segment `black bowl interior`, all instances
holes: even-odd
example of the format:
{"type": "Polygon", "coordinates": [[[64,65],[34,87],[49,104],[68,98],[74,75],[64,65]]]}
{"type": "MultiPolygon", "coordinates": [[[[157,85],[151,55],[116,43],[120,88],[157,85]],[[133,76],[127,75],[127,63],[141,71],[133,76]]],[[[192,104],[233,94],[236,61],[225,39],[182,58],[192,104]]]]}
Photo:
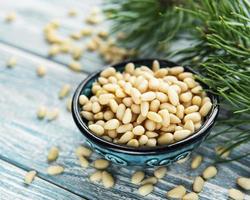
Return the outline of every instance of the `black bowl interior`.
{"type": "MultiPolygon", "coordinates": [[[[175,150],[180,148],[191,143],[195,142],[206,136],[214,123],[219,111],[219,103],[218,96],[213,94],[208,91],[207,94],[211,99],[213,106],[209,114],[205,118],[203,123],[199,130],[198,130],[193,134],[189,137],[185,139],[175,143],[167,145],[162,145],[154,147],[132,147],[124,145],[113,143],[106,140],[102,138],[97,136],[89,130],[87,124],[87,120],[83,119],[80,114],[81,108],[78,102],[78,99],[81,94],[85,94],[86,96],[91,97],[92,95],[91,89],[92,85],[97,79],[99,75],[102,70],[99,70],[86,78],[83,82],[81,82],[74,94],[72,106],[72,114],[75,122],[78,127],[85,136],[89,140],[102,146],[106,148],[114,149],[121,152],[137,154],[150,153],[157,153],[175,150]]],[[[134,63],[137,68],[143,65],[151,67],[152,63],[155,59],[140,59],[138,60],[133,60],[127,61],[113,65],[112,66],[118,71],[122,72],[126,64],[130,62],[134,63]]],[[[161,68],[178,66],[177,64],[166,60],[162,60],[156,59],[159,61],[161,68]]],[[[188,66],[184,66],[185,70],[193,73],[198,74],[188,66]]],[[[201,83],[204,89],[208,89],[208,86],[201,83]]]]}

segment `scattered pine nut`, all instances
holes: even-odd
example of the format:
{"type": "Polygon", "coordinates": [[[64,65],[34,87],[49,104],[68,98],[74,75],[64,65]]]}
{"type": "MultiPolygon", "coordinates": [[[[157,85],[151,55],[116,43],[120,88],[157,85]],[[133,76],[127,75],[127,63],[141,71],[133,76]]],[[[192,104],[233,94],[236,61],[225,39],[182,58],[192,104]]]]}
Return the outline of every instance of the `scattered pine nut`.
{"type": "Polygon", "coordinates": [[[89,162],[85,157],[81,156],[79,157],[79,161],[80,165],[84,168],[87,168],[89,166],[89,162]]]}
{"type": "Polygon", "coordinates": [[[31,184],[35,177],[37,173],[37,172],[33,170],[28,172],[27,173],[25,176],[24,180],[25,184],[31,184]]]}
{"type": "Polygon", "coordinates": [[[10,12],[6,14],[8,15],[5,16],[5,21],[8,22],[12,22],[16,20],[16,13],[14,12],[10,12]]]}
{"type": "Polygon", "coordinates": [[[71,87],[69,84],[65,84],[65,86],[64,84],[59,92],[59,98],[61,99],[69,95],[71,87]]]}
{"type": "Polygon", "coordinates": [[[77,11],[74,9],[70,9],[68,12],[68,16],[73,17],[77,15],[77,11]]]}
{"type": "Polygon", "coordinates": [[[55,120],[59,115],[59,109],[57,108],[55,108],[47,112],[47,119],[50,121],[55,120]]]}
{"type": "Polygon", "coordinates": [[[215,149],[216,154],[222,157],[223,158],[227,158],[230,154],[231,152],[229,150],[225,151],[227,149],[223,148],[225,147],[217,146],[215,149]]]}
{"type": "Polygon", "coordinates": [[[192,169],[196,169],[201,165],[203,158],[201,155],[198,155],[194,157],[191,163],[191,167],[192,169]]]}
{"type": "Polygon", "coordinates": [[[184,186],[180,185],[167,192],[167,197],[172,198],[178,199],[183,198],[183,197],[186,193],[186,188],[184,186]]]}
{"type": "Polygon", "coordinates": [[[109,161],[108,161],[104,159],[98,159],[94,161],[93,166],[97,169],[106,169],[109,165],[109,161]]]}
{"type": "Polygon", "coordinates": [[[9,58],[6,65],[7,65],[8,68],[12,68],[16,66],[17,62],[17,61],[16,57],[13,56],[9,58]]]}
{"type": "Polygon", "coordinates": [[[145,177],[145,173],[141,171],[138,171],[134,173],[131,178],[131,183],[138,185],[139,185],[144,178],[145,177]]]}
{"type": "Polygon", "coordinates": [[[60,174],[64,172],[64,168],[63,167],[58,165],[53,165],[55,166],[49,166],[47,169],[47,173],[50,175],[56,175],[60,174]]]}
{"type": "Polygon", "coordinates": [[[46,116],[47,110],[48,109],[44,106],[39,106],[37,111],[37,115],[38,119],[42,119],[46,116]]]}
{"type": "Polygon", "coordinates": [[[149,177],[145,179],[140,183],[140,185],[151,184],[156,184],[158,181],[159,180],[155,177],[149,177]]]}
{"type": "Polygon", "coordinates": [[[91,174],[89,178],[91,182],[100,182],[102,179],[102,171],[98,171],[94,172],[93,174],[91,174]]]}
{"type": "Polygon", "coordinates": [[[47,70],[46,70],[45,66],[41,65],[37,67],[36,72],[38,76],[43,77],[46,73],[47,70]]]}
{"type": "Polygon", "coordinates": [[[153,191],[154,187],[152,184],[144,184],[146,185],[142,185],[138,190],[138,193],[143,196],[145,196],[149,194],[153,191]]]}
{"type": "Polygon", "coordinates": [[[204,179],[208,180],[209,179],[215,177],[217,173],[217,171],[216,167],[212,166],[207,167],[205,170],[204,170],[202,174],[204,179]]]}
{"type": "Polygon", "coordinates": [[[244,198],[244,194],[240,191],[236,189],[232,188],[228,190],[228,196],[233,199],[236,200],[243,200],[244,198]]]}
{"type": "Polygon", "coordinates": [[[183,196],[182,200],[198,200],[199,198],[197,194],[193,192],[192,192],[190,193],[189,193],[184,196],[183,196]]]}
{"type": "Polygon", "coordinates": [[[160,179],[164,177],[167,171],[167,168],[165,167],[160,167],[154,171],[154,176],[159,179],[160,179]]]}
{"type": "Polygon", "coordinates": [[[91,156],[92,152],[93,151],[88,148],[83,146],[79,146],[76,150],[75,152],[78,157],[79,157],[83,156],[88,158],[89,157],[91,156]]]}
{"type": "Polygon", "coordinates": [[[81,64],[80,63],[76,61],[71,61],[73,62],[70,62],[68,66],[69,66],[70,69],[77,72],[81,71],[81,64]]]}
{"type": "Polygon", "coordinates": [[[105,188],[109,188],[113,187],[115,183],[114,179],[112,175],[106,171],[103,171],[102,174],[102,181],[105,188]]]}
{"type": "Polygon", "coordinates": [[[53,147],[49,150],[48,154],[47,159],[49,162],[54,161],[58,158],[59,154],[59,149],[57,147],[53,147]]]}
{"type": "Polygon", "coordinates": [[[72,106],[72,99],[70,98],[68,99],[67,99],[66,103],[66,107],[69,112],[71,112],[72,106]]]}
{"type": "Polygon", "coordinates": [[[195,178],[193,185],[193,191],[197,193],[201,192],[203,188],[204,184],[204,181],[202,177],[199,176],[195,178]]]}
{"type": "Polygon", "coordinates": [[[250,190],[250,178],[243,177],[239,177],[238,179],[237,177],[237,184],[242,188],[246,190],[250,190]]]}

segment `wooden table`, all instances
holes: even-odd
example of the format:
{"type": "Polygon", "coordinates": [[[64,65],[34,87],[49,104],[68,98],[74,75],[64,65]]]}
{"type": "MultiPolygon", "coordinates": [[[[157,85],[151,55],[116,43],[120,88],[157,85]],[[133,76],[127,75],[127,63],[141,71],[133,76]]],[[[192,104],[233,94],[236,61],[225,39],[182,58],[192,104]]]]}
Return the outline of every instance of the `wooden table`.
{"type": "MultiPolygon", "coordinates": [[[[76,73],[68,69],[67,65],[71,60],[70,56],[57,56],[52,59],[47,56],[49,45],[44,41],[42,27],[52,19],[60,19],[62,23],[61,33],[68,33],[85,26],[83,20],[93,6],[100,4],[100,1],[80,0],[76,1],[68,0],[26,0],[20,1],[16,0],[0,1],[0,110],[0,200],[47,199],[75,199],[97,199],[104,200],[109,199],[130,200],[149,199],[147,200],[166,199],[166,192],[175,186],[181,184],[185,185],[188,190],[192,190],[192,184],[194,177],[200,174],[204,168],[213,162],[215,143],[207,143],[198,149],[198,153],[205,156],[205,160],[199,169],[194,171],[190,169],[190,161],[180,164],[175,164],[169,168],[166,177],[157,183],[153,193],[143,198],[137,193],[137,186],[130,183],[131,174],[138,168],[129,168],[112,165],[110,170],[116,179],[116,186],[111,189],[106,189],[100,184],[92,184],[87,177],[95,170],[90,167],[86,169],[81,168],[74,154],[75,148],[84,143],[84,138],[74,124],[71,115],[66,109],[66,100],[58,100],[58,92],[63,84],[68,83],[75,87],[91,72],[103,66],[102,60],[94,53],[85,53],[81,61],[84,70],[80,73],[76,73]],[[65,173],[57,176],[48,176],[45,169],[49,166],[46,160],[48,149],[53,146],[58,146],[60,150],[60,157],[55,163],[65,166],[65,173]],[[36,110],[40,104],[60,108],[60,117],[56,120],[51,122],[38,120],[36,116],[36,110]],[[33,183],[29,186],[25,185],[23,181],[24,176],[31,168],[39,172],[33,183]],[[43,63],[48,69],[47,75],[43,78],[38,78],[35,72],[36,67],[43,63]],[[12,23],[5,23],[4,18],[9,11],[16,11],[17,19],[12,23]],[[12,69],[6,68],[6,62],[10,56],[16,56],[18,65],[12,69]],[[76,8],[80,14],[73,19],[68,17],[67,13],[69,8],[76,8]]],[[[236,187],[235,179],[240,176],[250,176],[250,158],[245,158],[239,161],[218,166],[219,172],[216,178],[206,182],[204,189],[200,194],[200,200],[220,200],[227,199],[227,188],[236,187]]],[[[232,154],[237,155],[242,151],[249,151],[249,145],[244,145],[232,154]]],[[[152,174],[153,169],[146,169],[148,175],[152,174]]],[[[100,156],[95,154],[91,157],[91,161],[100,156]]],[[[250,199],[249,192],[245,199],[250,199]]],[[[219,137],[222,141],[226,137],[219,137]]]]}

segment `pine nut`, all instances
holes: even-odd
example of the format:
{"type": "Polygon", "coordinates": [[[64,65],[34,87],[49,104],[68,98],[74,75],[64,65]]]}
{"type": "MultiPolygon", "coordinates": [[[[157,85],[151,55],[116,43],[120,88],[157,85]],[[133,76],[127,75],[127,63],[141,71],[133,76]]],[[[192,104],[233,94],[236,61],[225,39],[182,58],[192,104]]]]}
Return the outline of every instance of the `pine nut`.
{"type": "Polygon", "coordinates": [[[194,105],[187,107],[184,112],[186,113],[184,114],[189,114],[195,112],[199,110],[199,107],[195,105],[194,105]]]}
{"type": "Polygon", "coordinates": [[[176,108],[177,112],[176,110],[176,115],[179,119],[183,119],[184,115],[184,109],[185,109],[183,105],[178,105],[176,108]]]}
{"type": "Polygon", "coordinates": [[[59,149],[56,147],[52,147],[49,151],[47,158],[47,159],[49,162],[54,161],[58,158],[59,154],[59,149]]]}
{"type": "Polygon", "coordinates": [[[146,144],[148,141],[148,137],[145,135],[141,135],[139,139],[139,143],[141,146],[146,144]]]}
{"type": "Polygon", "coordinates": [[[131,111],[135,114],[140,114],[141,112],[141,110],[140,105],[134,104],[132,104],[131,109],[131,111]]]}
{"type": "Polygon", "coordinates": [[[97,171],[95,172],[92,174],[91,174],[89,178],[91,182],[100,182],[102,179],[102,172],[101,171],[97,171]]]}
{"type": "Polygon", "coordinates": [[[146,131],[146,133],[145,133],[148,138],[154,138],[158,136],[158,133],[151,131],[146,131]]]}
{"type": "Polygon", "coordinates": [[[104,134],[104,129],[101,125],[95,124],[91,124],[93,125],[89,125],[89,129],[95,133],[96,134],[100,136],[104,134]]]}
{"type": "Polygon", "coordinates": [[[202,105],[203,105],[207,102],[211,102],[211,101],[209,97],[204,97],[202,100],[201,106],[202,105]]]}
{"type": "Polygon", "coordinates": [[[87,96],[86,98],[86,96],[82,94],[82,95],[79,96],[79,103],[80,105],[84,105],[89,101],[88,98],[87,96]]]}
{"type": "Polygon", "coordinates": [[[43,77],[46,73],[47,70],[46,70],[45,66],[41,66],[43,65],[39,66],[36,70],[37,75],[41,77],[43,77]]]}
{"type": "Polygon", "coordinates": [[[56,175],[60,174],[64,172],[64,168],[62,166],[58,165],[53,165],[55,166],[49,166],[47,169],[47,173],[50,175],[56,175]]]}
{"type": "Polygon", "coordinates": [[[186,193],[186,188],[184,186],[180,185],[167,192],[167,197],[172,198],[178,199],[183,198],[183,197],[186,193]]]}
{"type": "Polygon", "coordinates": [[[105,188],[109,188],[113,187],[115,183],[114,179],[112,175],[106,171],[103,171],[102,174],[102,181],[105,188]]]}
{"type": "Polygon", "coordinates": [[[118,109],[117,107],[116,117],[120,120],[122,120],[126,109],[126,106],[123,104],[119,104],[118,109]]]}
{"type": "Polygon", "coordinates": [[[188,77],[183,80],[184,82],[185,83],[186,83],[189,88],[193,88],[197,85],[193,78],[188,77]]]}
{"type": "Polygon", "coordinates": [[[198,94],[202,92],[202,90],[203,90],[201,86],[197,86],[193,88],[192,88],[191,92],[194,94],[198,94]]]}
{"type": "Polygon", "coordinates": [[[90,157],[91,153],[92,155],[92,150],[91,150],[88,148],[83,146],[79,146],[76,150],[75,152],[78,157],[84,156],[85,157],[90,157]]]}
{"type": "Polygon", "coordinates": [[[151,184],[156,184],[158,181],[159,180],[155,177],[149,177],[145,179],[140,183],[140,185],[151,184]]]}
{"type": "Polygon", "coordinates": [[[179,141],[184,139],[188,137],[191,133],[191,131],[189,130],[182,130],[178,131],[175,131],[174,134],[174,140],[179,141]]]}
{"type": "Polygon", "coordinates": [[[67,111],[71,112],[72,104],[72,100],[70,97],[68,100],[67,98],[66,105],[67,111]]]}
{"type": "Polygon", "coordinates": [[[153,191],[154,187],[152,184],[146,184],[142,186],[138,189],[139,194],[143,196],[147,196],[149,194],[153,191]]]}
{"type": "Polygon", "coordinates": [[[158,89],[160,84],[159,80],[155,78],[151,78],[149,81],[148,85],[149,89],[153,90],[157,90],[158,89]]]}
{"type": "Polygon", "coordinates": [[[101,111],[101,107],[99,103],[97,102],[93,102],[92,105],[92,111],[93,113],[97,113],[101,111]]]}
{"type": "Polygon", "coordinates": [[[184,72],[184,68],[181,66],[175,66],[177,67],[173,67],[169,69],[169,73],[172,75],[177,75],[183,72],[184,72]]]}
{"type": "Polygon", "coordinates": [[[141,96],[141,100],[144,101],[151,101],[155,99],[156,98],[156,94],[153,92],[145,92],[147,93],[143,93],[141,96]]]}
{"type": "Polygon", "coordinates": [[[139,146],[139,143],[137,139],[131,139],[127,144],[128,146],[137,147],[139,146]]]}
{"type": "Polygon", "coordinates": [[[145,128],[149,131],[154,131],[156,127],[156,123],[155,122],[148,119],[147,119],[144,124],[145,128]]]}
{"type": "Polygon", "coordinates": [[[147,118],[157,123],[161,123],[162,121],[162,117],[158,114],[155,112],[149,111],[147,114],[147,118]]]}
{"type": "Polygon", "coordinates": [[[130,94],[131,92],[131,96],[135,104],[140,104],[141,102],[141,98],[140,100],[141,95],[140,91],[135,88],[132,88],[130,94]]]}
{"type": "Polygon", "coordinates": [[[193,192],[192,192],[190,193],[189,193],[184,196],[183,196],[182,200],[198,200],[199,198],[197,194],[193,192]]]}
{"type": "Polygon", "coordinates": [[[93,166],[97,169],[106,169],[109,165],[109,161],[108,161],[104,159],[98,159],[94,161],[93,166]]]}
{"type": "Polygon", "coordinates": [[[124,124],[118,127],[116,131],[118,132],[116,133],[124,133],[128,131],[131,131],[133,129],[133,125],[131,123],[129,124],[124,124]]]}
{"type": "Polygon", "coordinates": [[[162,109],[164,110],[160,110],[158,113],[161,115],[162,119],[162,125],[166,127],[168,127],[170,123],[170,117],[169,113],[167,109],[162,109]]]}
{"type": "Polygon", "coordinates": [[[145,177],[145,173],[141,171],[138,171],[134,173],[131,178],[131,183],[136,184],[134,185],[139,185],[144,178],[145,177]]]}
{"type": "Polygon", "coordinates": [[[149,109],[149,103],[147,101],[143,101],[140,106],[141,111],[141,115],[144,117],[146,117],[148,113],[149,109]]]}
{"type": "Polygon", "coordinates": [[[242,188],[246,190],[250,190],[250,178],[243,177],[239,177],[238,179],[237,177],[237,184],[242,188]]]}
{"type": "Polygon", "coordinates": [[[190,102],[192,99],[192,93],[190,92],[184,92],[186,93],[182,93],[180,96],[180,101],[183,102],[190,102]]]}
{"type": "Polygon", "coordinates": [[[203,178],[207,180],[212,178],[216,176],[217,172],[217,170],[214,166],[210,166],[208,167],[204,170],[202,174],[203,178]]]}
{"type": "Polygon", "coordinates": [[[126,72],[130,74],[133,74],[135,67],[136,66],[132,63],[128,63],[127,65],[126,63],[125,70],[126,72]]]}
{"type": "Polygon", "coordinates": [[[181,123],[181,120],[175,115],[171,113],[172,114],[169,114],[170,119],[170,123],[174,124],[178,124],[181,123]]]}
{"type": "Polygon", "coordinates": [[[81,111],[80,114],[86,119],[90,121],[93,120],[93,114],[91,112],[85,111],[81,111]]]}
{"type": "Polygon", "coordinates": [[[177,93],[173,88],[171,85],[168,90],[168,96],[169,100],[172,105],[177,106],[179,103],[179,97],[177,93]]]}
{"type": "Polygon", "coordinates": [[[170,112],[168,113],[172,113],[175,114],[177,111],[176,107],[168,103],[164,103],[160,105],[160,109],[166,109],[170,112]]]}
{"type": "Polygon", "coordinates": [[[233,199],[236,200],[243,200],[245,195],[240,191],[236,189],[232,188],[228,190],[228,196],[233,199]]]}
{"type": "Polygon", "coordinates": [[[191,120],[195,123],[196,122],[200,122],[201,120],[201,116],[199,112],[195,112],[193,113],[187,114],[184,118],[184,122],[188,121],[186,120],[191,120]]]}
{"type": "Polygon", "coordinates": [[[101,72],[100,76],[102,77],[109,78],[107,77],[111,76],[115,75],[116,71],[113,67],[109,67],[107,68],[101,72]]]}
{"type": "Polygon", "coordinates": [[[101,94],[99,97],[99,103],[102,105],[107,105],[109,103],[110,99],[114,98],[114,95],[112,94],[101,94]]]}
{"type": "MultiPolygon", "coordinates": [[[[77,72],[81,71],[81,64],[79,62],[73,61],[71,62],[70,62],[68,66],[69,66],[70,69],[77,72]]],[[[52,54],[56,54],[58,53],[54,53],[52,54]]]]}
{"type": "Polygon", "coordinates": [[[53,109],[47,113],[47,117],[49,121],[55,120],[58,116],[59,114],[59,110],[56,108],[53,109]]]}
{"type": "Polygon", "coordinates": [[[153,112],[157,112],[160,106],[160,101],[158,99],[154,99],[150,104],[150,106],[149,110],[153,112]]]}
{"type": "Polygon", "coordinates": [[[148,138],[148,142],[147,140],[146,146],[152,147],[156,146],[156,144],[157,142],[155,138],[150,138],[149,140],[148,138]]]}
{"type": "Polygon", "coordinates": [[[25,184],[29,184],[27,185],[31,184],[35,177],[37,173],[37,172],[33,170],[28,172],[27,173],[25,176],[24,180],[25,184]]]}
{"type": "Polygon", "coordinates": [[[190,130],[192,134],[193,132],[194,134],[195,129],[194,124],[192,120],[187,120],[184,125],[183,128],[187,130],[190,130]]]}
{"type": "Polygon", "coordinates": [[[155,70],[154,76],[157,78],[162,78],[168,74],[168,70],[165,68],[161,68],[163,69],[153,70],[154,72],[155,70]]]}
{"type": "Polygon", "coordinates": [[[138,123],[136,124],[140,124],[147,118],[145,117],[140,114],[137,119],[136,121],[138,123]]]}
{"type": "Polygon", "coordinates": [[[128,131],[122,135],[118,141],[118,142],[122,144],[126,143],[132,139],[133,139],[134,135],[131,131],[128,131]]]}
{"type": "Polygon", "coordinates": [[[173,143],[174,139],[174,138],[173,134],[169,133],[165,133],[165,134],[160,135],[157,140],[159,145],[162,145],[169,144],[173,143]]]}
{"type": "Polygon", "coordinates": [[[212,104],[209,100],[208,102],[204,103],[200,109],[199,113],[200,113],[202,117],[203,115],[203,117],[207,115],[211,109],[212,108],[212,104]]]}
{"type": "Polygon", "coordinates": [[[47,110],[48,109],[44,106],[39,106],[38,110],[37,111],[37,115],[38,119],[42,119],[46,116],[47,110]]]}
{"type": "Polygon", "coordinates": [[[68,95],[70,92],[71,86],[69,84],[65,84],[65,86],[64,84],[59,93],[59,98],[61,99],[67,96],[68,96],[68,95]]]}
{"type": "Polygon", "coordinates": [[[172,124],[167,127],[163,127],[159,130],[161,130],[165,132],[174,132],[175,130],[176,125],[174,124],[172,124]]]}
{"type": "Polygon", "coordinates": [[[152,70],[155,72],[160,69],[160,65],[158,61],[159,60],[154,60],[152,66],[152,70]]]}
{"type": "Polygon", "coordinates": [[[198,176],[194,179],[193,186],[193,191],[197,193],[201,192],[204,186],[205,181],[204,181],[202,177],[198,176]]]}
{"type": "Polygon", "coordinates": [[[111,119],[105,123],[104,128],[104,129],[109,130],[113,130],[118,128],[120,124],[120,122],[116,119],[111,119]]]}
{"type": "Polygon", "coordinates": [[[192,99],[192,104],[194,105],[201,106],[201,104],[202,100],[200,96],[194,96],[192,99]]]}
{"type": "Polygon", "coordinates": [[[85,157],[81,156],[79,158],[79,162],[81,166],[81,167],[86,168],[89,166],[89,162],[85,157]]]}
{"type": "Polygon", "coordinates": [[[162,179],[165,175],[167,171],[167,168],[165,167],[161,167],[157,168],[154,172],[154,176],[159,179],[162,179]]]}
{"type": "Polygon", "coordinates": [[[134,135],[143,135],[145,131],[144,127],[140,125],[136,125],[138,126],[134,127],[132,131],[134,135]]]}
{"type": "Polygon", "coordinates": [[[90,101],[88,102],[81,108],[85,111],[87,111],[91,112],[92,110],[92,102],[90,101]]]}
{"type": "Polygon", "coordinates": [[[230,155],[230,151],[229,150],[225,151],[226,149],[224,147],[218,146],[216,148],[215,146],[215,151],[217,155],[221,156],[222,158],[226,158],[230,155]]]}
{"type": "Polygon", "coordinates": [[[178,73],[178,77],[180,80],[184,80],[184,79],[189,77],[190,78],[194,77],[193,76],[193,74],[189,72],[183,72],[179,74],[178,73]]]}
{"type": "Polygon", "coordinates": [[[132,113],[130,108],[127,108],[125,111],[125,112],[122,119],[123,124],[127,124],[131,122],[132,118],[132,113]]]}
{"type": "Polygon", "coordinates": [[[8,68],[12,68],[16,66],[17,62],[17,59],[13,56],[9,58],[6,65],[7,65],[8,68]]]}
{"type": "Polygon", "coordinates": [[[175,131],[183,130],[183,127],[181,126],[176,126],[175,129],[175,131]]]}

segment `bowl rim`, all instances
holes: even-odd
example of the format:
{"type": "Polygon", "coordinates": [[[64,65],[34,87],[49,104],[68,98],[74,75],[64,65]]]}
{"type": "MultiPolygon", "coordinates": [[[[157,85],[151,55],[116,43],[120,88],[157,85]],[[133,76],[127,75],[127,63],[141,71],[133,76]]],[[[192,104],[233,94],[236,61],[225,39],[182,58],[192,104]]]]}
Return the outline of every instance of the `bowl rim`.
{"type": "MultiPolygon", "coordinates": [[[[86,138],[92,142],[97,143],[104,148],[112,149],[119,152],[129,154],[147,154],[145,155],[159,153],[165,153],[169,151],[174,151],[177,149],[183,148],[183,146],[193,143],[206,136],[209,132],[215,122],[219,112],[219,97],[215,94],[208,92],[213,104],[209,115],[202,125],[199,130],[190,136],[182,140],[172,144],[155,146],[156,147],[133,147],[110,142],[96,135],[90,131],[87,125],[83,120],[80,114],[79,104],[78,101],[79,97],[82,93],[82,91],[88,82],[100,74],[100,72],[104,69],[108,67],[112,67],[116,68],[122,65],[124,66],[128,63],[131,62],[140,64],[140,62],[152,62],[157,59],[160,62],[165,62],[171,65],[166,67],[182,66],[175,63],[171,61],[164,59],[148,58],[150,59],[139,59],[127,60],[116,64],[108,65],[104,68],[100,69],[95,72],[91,74],[79,84],[73,96],[72,103],[72,114],[74,121],[81,132],[86,138]]],[[[188,66],[183,65],[185,71],[188,71],[198,75],[199,73],[195,71],[188,66]]],[[[200,82],[200,84],[206,88],[209,88],[206,84],[200,82]]]]}

